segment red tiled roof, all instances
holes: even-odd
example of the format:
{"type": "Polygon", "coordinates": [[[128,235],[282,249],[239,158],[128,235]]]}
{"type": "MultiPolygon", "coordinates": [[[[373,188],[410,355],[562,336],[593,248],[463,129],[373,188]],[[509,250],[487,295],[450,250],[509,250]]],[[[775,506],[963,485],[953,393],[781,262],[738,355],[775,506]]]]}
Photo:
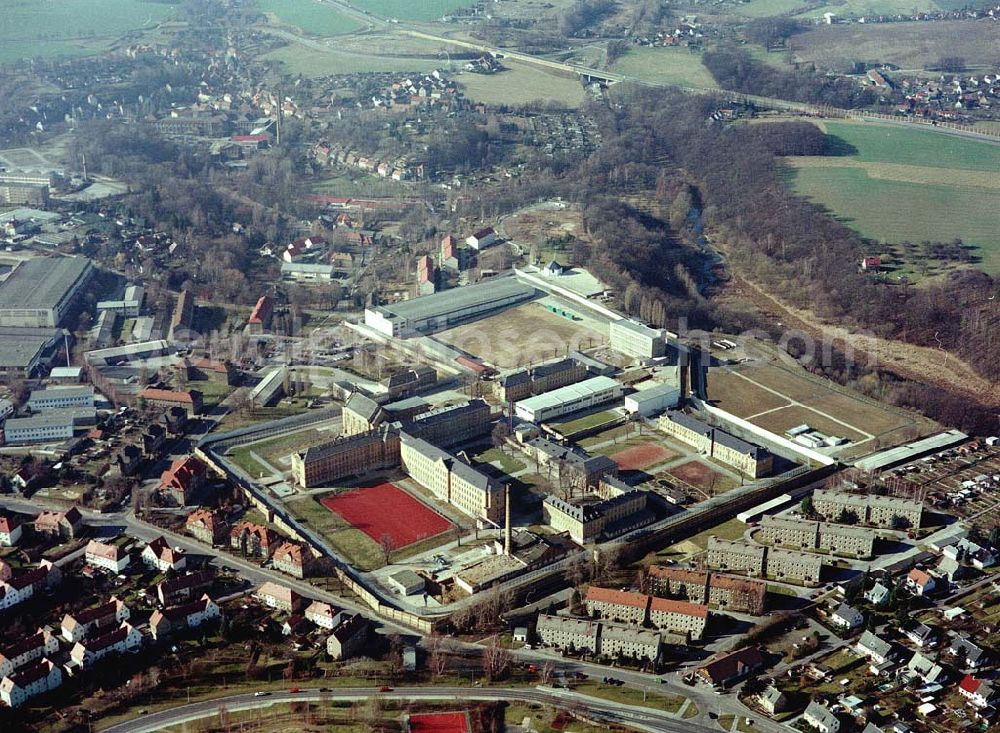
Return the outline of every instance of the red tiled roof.
{"type": "Polygon", "coordinates": [[[152,388],[146,388],[139,395],[145,399],[160,401],[193,404],[194,400],[190,392],[185,392],[152,388]]]}
{"type": "Polygon", "coordinates": [[[708,607],[704,605],[690,603],[682,601],[653,597],[650,604],[650,612],[654,611],[680,614],[702,618],[707,618],[708,614],[708,607]]]}
{"type": "Polygon", "coordinates": [[[931,580],[931,576],[926,572],[916,568],[912,568],[907,577],[919,586],[923,586],[927,584],[927,582],[931,580]]]}
{"type": "Polygon", "coordinates": [[[971,675],[967,674],[964,679],[959,683],[959,688],[971,694],[975,694],[979,689],[983,683],[982,680],[977,679],[971,675]]]}
{"type": "Polygon", "coordinates": [[[188,489],[193,481],[204,476],[207,470],[205,464],[196,457],[190,456],[183,458],[175,459],[170,468],[161,475],[161,487],[166,489],[173,488],[184,490],[188,489]]]}
{"type": "Polygon", "coordinates": [[[588,590],[586,601],[614,604],[628,606],[638,608],[646,608],[650,597],[640,594],[591,586],[588,590]]]}

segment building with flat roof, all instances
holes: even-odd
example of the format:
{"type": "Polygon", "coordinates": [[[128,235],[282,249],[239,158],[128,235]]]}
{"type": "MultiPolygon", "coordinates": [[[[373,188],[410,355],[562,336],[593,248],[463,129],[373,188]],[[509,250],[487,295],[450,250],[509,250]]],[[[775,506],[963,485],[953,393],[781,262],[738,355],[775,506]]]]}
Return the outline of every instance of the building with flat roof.
{"type": "Polygon", "coordinates": [[[610,347],[616,351],[631,356],[642,358],[653,358],[663,356],[666,350],[666,342],[663,330],[653,328],[634,320],[624,318],[610,323],[609,330],[610,347]]]}
{"type": "Polygon", "coordinates": [[[517,417],[528,422],[539,423],[578,411],[601,405],[621,397],[623,389],[620,383],[608,376],[598,376],[589,379],[519,401],[515,405],[515,413],[517,417]]]}
{"type": "Polygon", "coordinates": [[[681,392],[679,384],[659,384],[638,391],[625,397],[624,404],[626,412],[646,417],[652,416],[669,408],[675,408],[678,404],[681,392]]]}
{"type": "Polygon", "coordinates": [[[513,278],[501,278],[427,295],[388,305],[368,307],[365,312],[365,325],[388,337],[407,336],[416,333],[431,333],[446,329],[460,322],[511,306],[534,297],[536,289],[513,278]]]}
{"type": "Polygon", "coordinates": [[[12,445],[52,442],[67,440],[74,437],[76,430],[87,425],[93,425],[95,421],[95,411],[91,408],[65,408],[48,410],[42,413],[28,417],[6,419],[3,431],[5,445],[12,445]]]}
{"type": "Polygon", "coordinates": [[[74,386],[58,387],[31,391],[26,406],[33,412],[38,412],[55,409],[78,407],[88,407],[93,408],[95,404],[95,394],[93,386],[84,386],[74,386]]]}
{"type": "Polygon", "coordinates": [[[53,257],[32,259],[21,262],[0,286],[0,326],[27,328],[54,328],[61,325],[75,302],[94,274],[94,268],[87,258],[59,258],[53,257]]]}
{"type": "Polygon", "coordinates": [[[39,369],[50,364],[64,342],[64,331],[50,328],[21,328],[0,326],[0,383],[33,377],[39,369]]]}
{"type": "Polygon", "coordinates": [[[116,299],[99,301],[96,306],[98,311],[110,311],[127,318],[134,318],[139,316],[145,299],[145,291],[143,286],[139,285],[130,285],[125,288],[122,298],[116,299]]]}

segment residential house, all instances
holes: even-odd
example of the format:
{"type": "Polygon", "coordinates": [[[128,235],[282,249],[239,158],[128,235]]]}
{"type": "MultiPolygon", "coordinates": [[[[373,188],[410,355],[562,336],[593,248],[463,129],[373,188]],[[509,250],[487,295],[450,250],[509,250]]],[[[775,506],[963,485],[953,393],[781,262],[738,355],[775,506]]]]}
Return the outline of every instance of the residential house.
{"type": "Polygon", "coordinates": [[[973,706],[980,709],[984,708],[992,704],[996,698],[996,691],[991,682],[976,678],[971,675],[966,675],[959,684],[958,689],[959,693],[969,701],[973,706]]]}
{"type": "Polygon", "coordinates": [[[168,495],[179,507],[188,505],[194,494],[202,488],[207,481],[208,473],[207,466],[198,458],[191,456],[175,459],[170,467],[161,474],[159,490],[168,495]]]}
{"type": "Polygon", "coordinates": [[[954,658],[956,666],[960,669],[975,671],[987,665],[989,655],[980,647],[967,638],[960,635],[955,635],[948,649],[948,654],[954,658]]]}
{"type": "Polygon", "coordinates": [[[308,547],[290,541],[282,543],[274,552],[272,558],[273,567],[280,571],[301,579],[307,576],[313,559],[308,547]]]}
{"type": "Polygon", "coordinates": [[[788,697],[772,684],[769,684],[758,696],[758,703],[763,710],[772,716],[787,709],[788,705],[788,697]]]}
{"type": "Polygon", "coordinates": [[[292,613],[297,612],[303,604],[303,598],[292,589],[270,582],[266,582],[254,592],[254,597],[269,607],[292,613]]]}
{"type": "Polygon", "coordinates": [[[304,616],[308,620],[320,628],[331,630],[336,627],[342,614],[328,604],[318,601],[313,601],[306,609],[304,616]]]}
{"type": "Polygon", "coordinates": [[[935,578],[925,571],[917,568],[914,568],[908,573],[904,582],[904,587],[913,594],[921,597],[933,592],[936,586],[935,578]]]}
{"type": "Polygon", "coordinates": [[[698,678],[718,688],[727,688],[760,671],[764,666],[764,658],[759,648],[750,646],[735,651],[722,654],[698,668],[695,673],[698,678]]]}
{"type": "Polygon", "coordinates": [[[369,622],[360,614],[356,614],[341,622],[333,631],[327,640],[327,652],[335,660],[344,660],[356,656],[366,642],[369,629],[369,622]]]}
{"type": "Polygon", "coordinates": [[[892,655],[892,644],[882,639],[870,631],[864,631],[854,646],[857,653],[867,658],[876,665],[881,665],[886,663],[892,655]]]}
{"type": "Polygon", "coordinates": [[[82,516],[76,506],[62,512],[44,511],[34,519],[34,528],[36,533],[50,537],[66,540],[75,538],[83,528],[82,516]]]}
{"type": "Polygon", "coordinates": [[[481,251],[497,243],[498,239],[495,230],[491,227],[485,227],[475,232],[466,238],[466,242],[472,250],[481,251]]]}
{"type": "Polygon", "coordinates": [[[152,423],[147,427],[142,436],[142,446],[143,454],[148,458],[152,458],[158,456],[166,442],[167,435],[166,430],[163,426],[157,423],[152,423]]]}
{"type": "Polygon", "coordinates": [[[933,628],[912,618],[902,627],[902,632],[906,638],[919,648],[921,649],[932,646],[937,640],[937,631],[933,628]]]}
{"type": "Polygon", "coordinates": [[[65,614],[61,624],[61,632],[64,639],[70,642],[77,642],[94,633],[129,620],[131,614],[127,605],[118,598],[113,596],[108,602],[96,607],[72,614],[65,614]]]}
{"type": "Polygon", "coordinates": [[[864,617],[862,613],[856,609],[846,604],[842,604],[830,615],[830,621],[835,625],[848,630],[852,630],[858,628],[864,624],[864,617]]]}
{"type": "Polygon", "coordinates": [[[130,652],[139,649],[143,642],[142,634],[126,621],[116,629],[97,637],[84,639],[76,643],[70,654],[71,660],[81,667],[86,667],[109,655],[130,652]]]}
{"type": "Polygon", "coordinates": [[[101,568],[115,574],[122,573],[130,564],[130,553],[118,544],[107,544],[92,539],[87,545],[85,551],[85,562],[93,567],[101,568]]]}
{"type": "Polygon", "coordinates": [[[199,595],[211,586],[215,578],[214,570],[201,570],[165,580],[157,584],[157,596],[161,604],[166,607],[181,604],[199,595]]]}
{"type": "Polygon", "coordinates": [[[0,678],[11,675],[16,670],[40,658],[56,654],[59,649],[58,641],[49,628],[39,628],[35,634],[0,647],[0,678]]]}
{"type": "Polygon", "coordinates": [[[924,683],[930,683],[941,682],[945,674],[944,668],[919,652],[916,652],[907,663],[905,668],[908,674],[921,678],[924,683]]]}
{"type": "Polygon", "coordinates": [[[0,700],[11,708],[16,708],[22,705],[30,698],[58,688],[62,682],[62,668],[48,659],[44,658],[0,680],[0,700]]]}
{"type": "Polygon", "coordinates": [[[936,568],[937,575],[950,583],[953,583],[966,577],[971,573],[970,569],[959,560],[946,555],[941,558],[936,568]]]}
{"type": "Polygon", "coordinates": [[[0,516],[0,547],[12,547],[17,545],[22,536],[22,525],[20,521],[16,516],[0,516]]]}
{"type": "Polygon", "coordinates": [[[208,621],[221,618],[222,613],[220,607],[207,594],[203,594],[201,598],[195,601],[182,605],[154,611],[150,618],[149,623],[150,632],[154,639],[159,640],[168,635],[187,629],[196,628],[208,621]]]}
{"type": "Polygon", "coordinates": [[[840,729],[840,722],[836,715],[828,708],[815,701],[811,701],[803,713],[803,717],[806,722],[821,733],[838,733],[840,729]]]}
{"type": "Polygon", "coordinates": [[[864,596],[867,601],[875,606],[883,606],[889,602],[891,595],[891,590],[880,582],[876,582],[873,588],[865,592],[864,596]]]}
{"type": "Polygon", "coordinates": [[[161,572],[173,571],[178,572],[186,567],[186,554],[182,551],[171,547],[164,537],[160,536],[149,543],[143,551],[141,556],[143,562],[147,565],[155,567],[161,572]]]}
{"type": "Polygon", "coordinates": [[[281,535],[268,527],[245,521],[241,521],[230,530],[230,547],[250,557],[257,557],[270,558],[282,541],[281,535]]]}
{"type": "Polygon", "coordinates": [[[227,541],[230,530],[224,514],[221,510],[197,509],[189,515],[185,523],[186,530],[199,541],[213,546],[223,544],[227,541]]]}

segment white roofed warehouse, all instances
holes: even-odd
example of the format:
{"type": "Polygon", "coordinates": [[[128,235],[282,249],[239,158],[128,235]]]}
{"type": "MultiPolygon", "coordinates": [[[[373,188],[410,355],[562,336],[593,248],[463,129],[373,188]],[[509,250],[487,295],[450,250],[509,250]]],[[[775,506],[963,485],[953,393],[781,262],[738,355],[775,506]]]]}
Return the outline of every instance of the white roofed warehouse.
{"type": "Polygon", "coordinates": [[[406,336],[416,333],[431,333],[446,329],[460,322],[511,306],[534,297],[535,289],[512,278],[503,278],[439,292],[388,305],[368,307],[365,312],[365,325],[387,336],[406,336]]]}
{"type": "Polygon", "coordinates": [[[27,328],[54,328],[60,326],[83,288],[87,285],[94,273],[94,268],[87,258],[37,258],[21,262],[0,286],[0,326],[27,328]]]}
{"type": "Polygon", "coordinates": [[[516,416],[523,420],[535,423],[553,419],[574,412],[603,404],[621,398],[623,389],[622,385],[610,377],[600,376],[519,401],[515,405],[516,416]]]}

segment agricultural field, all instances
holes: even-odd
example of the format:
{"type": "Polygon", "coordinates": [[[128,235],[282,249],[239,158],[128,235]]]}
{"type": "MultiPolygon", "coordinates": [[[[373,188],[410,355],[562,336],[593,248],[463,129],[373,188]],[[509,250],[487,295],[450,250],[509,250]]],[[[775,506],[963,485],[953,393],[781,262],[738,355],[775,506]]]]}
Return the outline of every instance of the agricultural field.
{"type": "Polygon", "coordinates": [[[362,27],[362,23],[353,17],[317,0],[257,0],[257,6],[260,11],[275,16],[279,22],[298,28],[310,34],[327,36],[349,33],[362,27]]]}
{"type": "Polygon", "coordinates": [[[437,20],[451,13],[474,4],[468,0],[351,0],[351,5],[380,17],[401,20],[430,21],[437,20]]]}
{"type": "Polygon", "coordinates": [[[507,67],[504,71],[491,75],[463,73],[455,78],[464,94],[472,100],[491,105],[518,106],[536,102],[554,103],[568,109],[575,109],[581,106],[585,100],[585,90],[577,78],[548,72],[530,64],[520,63],[505,59],[503,64],[507,67]]]}
{"type": "Polygon", "coordinates": [[[571,321],[548,311],[538,303],[530,302],[477,321],[437,333],[434,339],[463,350],[499,368],[516,368],[562,356],[571,351],[584,349],[607,340],[603,335],[581,321],[571,321]]]}
{"type": "Polygon", "coordinates": [[[287,73],[312,78],[341,74],[372,72],[430,72],[442,65],[441,60],[420,56],[413,57],[404,55],[392,56],[371,55],[331,48],[322,50],[296,43],[292,43],[258,57],[263,61],[273,61],[281,63],[287,73]]]}
{"type": "Polygon", "coordinates": [[[446,532],[454,526],[449,521],[404,491],[390,483],[384,483],[374,486],[360,488],[322,499],[320,503],[355,528],[380,544],[386,538],[395,550],[446,532]]]}
{"type": "MultiPolygon", "coordinates": [[[[791,37],[789,43],[796,61],[805,63],[812,62],[823,68],[841,68],[856,61],[890,63],[905,69],[920,69],[936,63],[943,56],[952,55],[956,52],[954,38],[961,38],[961,54],[973,68],[978,63],[986,65],[994,61],[996,48],[996,27],[992,21],[937,21],[933,23],[913,22],[878,24],[849,24],[821,25],[791,37]]],[[[914,9],[912,4],[905,11],[914,9]]]]}
{"type": "Polygon", "coordinates": [[[175,8],[171,5],[140,0],[63,0],[57,3],[41,3],[34,0],[4,0],[0,17],[0,63],[12,62],[23,58],[90,55],[106,49],[110,41],[130,31],[143,28],[151,28],[174,13],[175,8]]]}
{"type": "MultiPolygon", "coordinates": [[[[847,155],[787,158],[789,183],[796,191],[825,208],[867,238],[892,245],[907,241],[917,244],[926,240],[948,242],[958,238],[972,248],[981,268],[990,273],[1000,273],[1000,213],[993,204],[1000,193],[1000,146],[927,131],[887,125],[827,121],[824,125],[835,149],[848,151],[847,155]]],[[[926,265],[900,251],[901,265],[893,274],[913,277],[932,274],[926,265]]]]}
{"type": "Polygon", "coordinates": [[[700,53],[693,52],[685,48],[659,48],[633,47],[612,65],[611,71],[633,77],[648,82],[698,88],[717,88],[715,80],[702,63],[700,53]]]}

